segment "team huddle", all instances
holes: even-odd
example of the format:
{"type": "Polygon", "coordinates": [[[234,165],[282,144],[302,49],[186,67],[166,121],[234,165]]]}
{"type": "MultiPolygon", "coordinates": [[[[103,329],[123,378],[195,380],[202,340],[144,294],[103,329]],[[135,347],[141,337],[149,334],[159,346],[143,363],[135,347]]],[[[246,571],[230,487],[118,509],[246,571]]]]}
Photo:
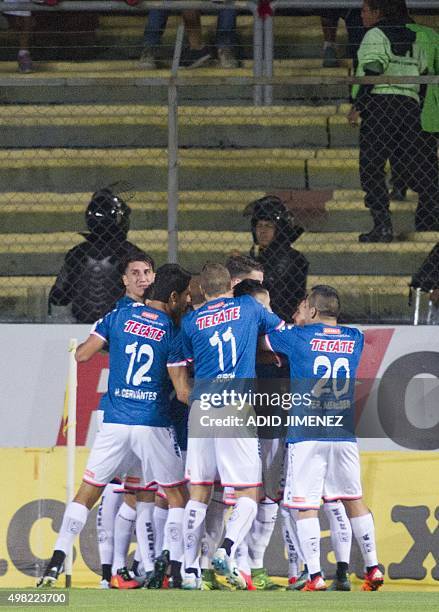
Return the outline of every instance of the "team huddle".
{"type": "Polygon", "coordinates": [[[84,526],[90,511],[102,495],[97,521],[103,587],[211,589],[227,588],[216,578],[223,575],[232,589],[280,589],[264,570],[264,558],[279,512],[288,564],[288,589],[312,591],[327,590],[320,562],[320,525],[317,513],[322,503],[329,520],[337,572],[330,590],[350,591],[349,566],[352,533],[357,541],[364,559],[364,591],[377,591],[384,582],[378,564],[372,515],[362,500],[359,456],[353,425],[355,376],[363,348],[363,334],[357,329],[337,324],[341,305],[336,290],[326,285],[315,286],[292,315],[295,325],[287,324],[272,312],[261,266],[247,257],[231,257],[225,265],[206,263],[196,283],[179,265],[165,264],[154,273],[154,261],[138,256],[127,260],[122,268],[126,294],[109,313],[94,325],[89,338],[77,348],[76,361],[85,362],[102,349],[109,352],[109,387],[99,406],[100,422],[81,485],[73,501],[67,505],[52,557],[36,586],[51,586],[56,582],[74,540],[84,526]],[[254,423],[259,406],[234,402],[250,386],[254,391],[268,378],[276,389],[289,378],[288,390],[295,401],[281,434],[267,436],[249,423],[254,423]],[[129,570],[127,556],[134,524],[137,542],[133,565],[129,570]],[[325,424],[345,420],[342,429],[325,424]]]}

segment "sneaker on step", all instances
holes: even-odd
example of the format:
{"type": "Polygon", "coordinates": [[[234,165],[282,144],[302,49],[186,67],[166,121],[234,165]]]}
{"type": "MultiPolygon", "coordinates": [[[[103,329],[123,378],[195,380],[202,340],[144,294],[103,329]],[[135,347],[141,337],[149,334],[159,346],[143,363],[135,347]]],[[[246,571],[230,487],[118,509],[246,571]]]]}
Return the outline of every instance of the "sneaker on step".
{"type": "Polygon", "coordinates": [[[138,66],[143,69],[148,70],[155,70],[158,68],[156,54],[154,50],[150,47],[145,47],[142,52],[138,61],[138,66]]]}
{"type": "Polygon", "coordinates": [[[206,46],[201,49],[189,49],[187,56],[182,58],[181,65],[182,68],[191,69],[197,68],[206,65],[211,59],[211,55],[206,46]]]}
{"type": "Polygon", "coordinates": [[[218,49],[218,61],[221,68],[226,69],[234,69],[238,68],[238,61],[234,54],[232,49],[228,47],[222,47],[218,49]]]}

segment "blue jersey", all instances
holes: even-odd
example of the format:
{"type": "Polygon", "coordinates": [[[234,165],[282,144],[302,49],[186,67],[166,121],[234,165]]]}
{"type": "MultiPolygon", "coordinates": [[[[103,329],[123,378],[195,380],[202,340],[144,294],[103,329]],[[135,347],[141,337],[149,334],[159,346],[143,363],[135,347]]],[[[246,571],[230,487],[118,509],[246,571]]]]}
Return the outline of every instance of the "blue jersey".
{"type": "MultiPolygon", "coordinates": [[[[134,299],[126,295],[122,296],[116,303],[114,308],[117,309],[127,306],[131,305],[136,302],[134,299]]],[[[105,411],[109,404],[108,393],[109,392],[105,392],[102,396],[97,409],[100,410],[105,411]]]]}
{"type": "Polygon", "coordinates": [[[283,325],[280,318],[266,309],[251,296],[245,295],[238,297],[222,297],[208,302],[193,312],[185,316],[182,322],[182,340],[184,357],[189,361],[194,361],[194,376],[196,380],[230,379],[255,379],[255,365],[258,335],[268,333],[283,325]]]}
{"type": "Polygon", "coordinates": [[[104,339],[109,345],[110,360],[108,390],[108,405],[105,410],[104,422],[111,423],[168,427],[172,425],[170,414],[169,381],[167,366],[186,365],[182,355],[180,335],[169,316],[165,313],[139,303],[130,306],[113,310],[97,323],[92,333],[104,339]]]}
{"type": "Polygon", "coordinates": [[[307,440],[322,440],[340,441],[355,440],[354,429],[355,408],[354,401],[355,379],[364,343],[364,336],[359,329],[342,326],[331,326],[320,323],[302,326],[287,326],[278,332],[270,333],[267,338],[272,350],[286,355],[289,361],[290,370],[292,407],[290,413],[287,441],[292,442],[307,440]],[[290,417],[296,417],[292,422],[290,417]]]}

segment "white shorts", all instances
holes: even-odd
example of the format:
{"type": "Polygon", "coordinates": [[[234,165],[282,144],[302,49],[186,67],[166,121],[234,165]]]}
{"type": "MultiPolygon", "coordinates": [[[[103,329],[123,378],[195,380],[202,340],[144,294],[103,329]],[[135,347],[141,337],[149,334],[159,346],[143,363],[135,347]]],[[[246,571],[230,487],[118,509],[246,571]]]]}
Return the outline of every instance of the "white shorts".
{"type": "Polygon", "coordinates": [[[332,501],[341,499],[360,499],[362,495],[359,454],[357,444],[353,442],[306,441],[288,445],[287,456],[287,472],[284,496],[284,505],[289,508],[302,509],[319,509],[322,496],[325,501],[332,501]]]}
{"type": "Polygon", "coordinates": [[[102,428],[98,433],[90,453],[83,479],[87,483],[97,486],[106,486],[119,471],[122,465],[135,465],[137,458],[142,464],[143,486],[148,487],[152,484],[156,483],[164,487],[176,486],[184,482],[184,469],[180,451],[175,438],[175,434],[172,428],[127,425],[108,423],[103,423],[102,428]]]}
{"type": "Polygon", "coordinates": [[[189,438],[186,465],[186,478],[194,485],[211,485],[215,482],[218,472],[222,486],[227,486],[239,488],[257,487],[262,485],[262,471],[259,453],[259,444],[257,438],[189,438]]]}
{"type": "MultiPolygon", "coordinates": [[[[3,13],[7,15],[22,16],[24,17],[32,15],[31,14],[31,12],[29,11],[10,11],[3,13]]],[[[20,1],[18,0],[3,0],[7,3],[20,1]]]]}

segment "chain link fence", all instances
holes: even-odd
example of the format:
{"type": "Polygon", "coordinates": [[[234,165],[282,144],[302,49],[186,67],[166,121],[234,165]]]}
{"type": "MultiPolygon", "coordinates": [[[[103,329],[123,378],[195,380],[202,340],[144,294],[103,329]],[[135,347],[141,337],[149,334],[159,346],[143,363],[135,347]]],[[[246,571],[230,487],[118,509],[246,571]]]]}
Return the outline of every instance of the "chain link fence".
{"type": "MultiPolygon", "coordinates": [[[[238,49],[239,65],[223,68],[219,57],[196,70],[179,72],[176,108],[167,107],[170,57],[152,73],[139,65],[144,21],[138,17],[104,18],[97,36],[121,28],[120,39],[133,45],[135,57],[92,58],[81,62],[38,60],[33,75],[15,75],[15,61],[0,62],[2,139],[0,158],[2,228],[0,234],[0,320],[4,322],[90,322],[110,308],[123,293],[119,265],[134,246],[152,256],[157,266],[173,257],[168,245],[169,207],[177,205],[177,262],[196,274],[206,260],[223,262],[232,254],[249,255],[263,263],[274,309],[290,319],[300,296],[315,284],[328,283],[340,290],[344,321],[370,323],[413,322],[414,306],[408,302],[409,284],[422,288],[420,322],[426,322],[429,298],[435,298],[439,272],[436,246],[439,241],[437,165],[437,134],[422,130],[418,104],[414,97],[366,95],[361,104],[361,118],[350,115],[351,60],[338,50],[337,66],[322,68],[318,18],[310,17],[275,18],[275,79],[252,81],[252,62],[247,57],[250,17],[238,17],[238,33],[245,39],[238,49]],[[255,88],[271,87],[272,106],[254,106],[255,88]],[[287,48],[293,19],[298,47],[278,59],[280,49],[287,48]],[[168,165],[168,149],[177,151],[177,166],[168,165]],[[169,142],[169,119],[176,120],[177,132],[169,142]],[[64,295],[51,291],[57,277],[64,287],[64,295]],[[93,220],[109,217],[96,233],[93,220]],[[86,301],[99,302],[100,313],[86,301]]],[[[438,77],[424,77],[437,96],[438,77]]],[[[207,37],[212,36],[215,19],[207,18],[207,37]]],[[[410,84],[419,90],[419,79],[410,84]]]]}

